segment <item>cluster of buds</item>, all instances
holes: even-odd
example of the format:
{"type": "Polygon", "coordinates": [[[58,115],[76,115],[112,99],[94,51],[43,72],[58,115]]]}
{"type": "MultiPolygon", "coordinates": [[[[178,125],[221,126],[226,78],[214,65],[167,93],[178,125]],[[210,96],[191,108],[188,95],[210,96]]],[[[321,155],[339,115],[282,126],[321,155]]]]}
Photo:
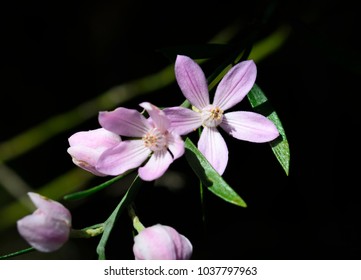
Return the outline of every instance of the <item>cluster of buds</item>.
{"type": "MultiPolygon", "coordinates": [[[[57,250],[63,246],[69,239],[72,228],[72,219],[70,211],[60,203],[43,196],[36,193],[30,192],[28,194],[32,202],[37,208],[33,213],[24,217],[17,222],[17,227],[20,234],[33,248],[41,252],[52,252],[57,250]]],[[[175,260],[190,259],[192,252],[192,244],[186,237],[180,234],[173,228],[169,226],[159,225],[155,225],[143,229],[134,238],[134,244],[133,248],[134,254],[136,260],[175,260]]]]}

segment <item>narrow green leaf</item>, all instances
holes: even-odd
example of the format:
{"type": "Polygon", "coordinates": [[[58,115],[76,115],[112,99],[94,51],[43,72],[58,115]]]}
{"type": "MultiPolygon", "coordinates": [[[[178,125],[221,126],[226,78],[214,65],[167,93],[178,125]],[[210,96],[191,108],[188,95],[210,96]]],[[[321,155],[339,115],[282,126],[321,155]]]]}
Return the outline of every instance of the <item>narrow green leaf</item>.
{"type": "Polygon", "coordinates": [[[29,252],[35,251],[36,250],[32,247],[31,247],[11,253],[1,256],[0,255],[0,260],[2,259],[6,259],[17,256],[28,253],[29,252]]]}
{"type": "Polygon", "coordinates": [[[134,199],[141,185],[138,181],[139,176],[136,176],[128,190],[120,202],[104,224],[104,231],[96,249],[98,255],[98,259],[100,260],[104,260],[106,259],[105,252],[105,247],[109,237],[112,229],[116,221],[120,214],[134,199]]]}
{"type": "Polygon", "coordinates": [[[281,121],[265,95],[258,85],[255,84],[247,96],[254,110],[263,115],[267,117],[272,121],[273,121],[277,128],[281,136],[270,142],[271,147],[277,159],[283,168],[287,175],[289,175],[290,155],[290,151],[288,141],[283,127],[281,121]]]}
{"type": "Polygon", "coordinates": [[[119,180],[123,178],[127,175],[133,171],[134,170],[130,170],[120,175],[109,180],[99,185],[89,189],[70,194],[64,196],[64,200],[72,200],[81,199],[89,196],[109,186],[119,180]]]}
{"type": "Polygon", "coordinates": [[[204,156],[197,148],[188,137],[185,142],[185,146],[186,150],[185,154],[186,158],[193,170],[204,185],[213,193],[224,200],[235,205],[243,207],[247,207],[246,203],[224,180],[216,171],[210,164],[204,156]]]}

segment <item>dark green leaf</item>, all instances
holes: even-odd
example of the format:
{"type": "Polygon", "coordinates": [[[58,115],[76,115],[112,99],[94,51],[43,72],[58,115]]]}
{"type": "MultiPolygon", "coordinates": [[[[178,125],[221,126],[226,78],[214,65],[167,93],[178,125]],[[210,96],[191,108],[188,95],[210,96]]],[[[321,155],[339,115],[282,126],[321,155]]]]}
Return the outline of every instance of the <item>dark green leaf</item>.
{"type": "Polygon", "coordinates": [[[255,84],[247,96],[254,110],[263,115],[267,117],[272,121],[273,121],[277,128],[280,134],[280,136],[274,140],[270,142],[273,151],[277,159],[288,176],[289,172],[290,156],[290,151],[286,135],[284,129],[280,120],[277,114],[265,95],[258,85],[255,84]]]}
{"type": "Polygon", "coordinates": [[[11,253],[1,256],[0,255],[0,260],[2,259],[6,259],[17,256],[28,253],[29,252],[35,251],[35,248],[31,247],[24,249],[11,253]]]}
{"type": "Polygon", "coordinates": [[[226,201],[241,207],[248,207],[244,201],[224,180],[210,164],[208,161],[192,142],[188,137],[185,142],[185,146],[186,150],[185,154],[186,158],[193,170],[201,181],[203,185],[207,187],[210,191],[219,197],[226,201]]]}
{"type": "Polygon", "coordinates": [[[138,181],[138,176],[137,176],[120,202],[104,224],[104,231],[102,235],[101,239],[97,247],[98,259],[103,260],[107,259],[106,258],[105,253],[105,247],[109,237],[112,229],[118,217],[123,210],[131,203],[132,203],[141,185],[138,181]]]}
{"type": "Polygon", "coordinates": [[[72,200],[81,199],[89,196],[109,186],[119,180],[123,178],[131,172],[134,170],[130,170],[120,175],[109,180],[99,185],[89,189],[70,194],[64,196],[64,200],[72,200]]]}

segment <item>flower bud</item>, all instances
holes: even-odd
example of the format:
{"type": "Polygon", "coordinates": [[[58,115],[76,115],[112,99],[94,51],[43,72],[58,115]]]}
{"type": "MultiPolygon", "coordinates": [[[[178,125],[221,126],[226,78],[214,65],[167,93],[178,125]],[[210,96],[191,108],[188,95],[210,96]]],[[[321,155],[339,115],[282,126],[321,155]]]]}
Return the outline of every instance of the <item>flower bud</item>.
{"type": "Polygon", "coordinates": [[[58,202],[52,200],[33,192],[29,192],[28,194],[33,203],[37,208],[33,213],[17,221],[17,227],[20,234],[32,247],[41,252],[51,252],[57,250],[68,240],[71,227],[71,214],[68,209],[58,202]]]}
{"type": "Polygon", "coordinates": [[[71,156],[74,164],[98,176],[106,176],[106,175],[98,171],[95,167],[99,157],[106,150],[117,145],[121,140],[120,136],[107,130],[103,128],[98,129],[78,132],[69,137],[68,141],[70,146],[67,151],[71,156]]]}
{"type": "Polygon", "coordinates": [[[184,236],[178,233],[174,228],[158,224],[153,226],[146,228],[139,232],[139,234],[135,236],[134,241],[133,250],[136,260],[186,260],[191,258],[193,247],[190,241],[184,236]]]}

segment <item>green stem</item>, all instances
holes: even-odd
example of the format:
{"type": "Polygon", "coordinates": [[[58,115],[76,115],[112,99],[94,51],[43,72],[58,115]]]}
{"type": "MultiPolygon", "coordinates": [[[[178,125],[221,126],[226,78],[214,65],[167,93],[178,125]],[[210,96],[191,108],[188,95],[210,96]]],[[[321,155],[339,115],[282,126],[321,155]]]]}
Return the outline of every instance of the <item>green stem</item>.
{"type": "Polygon", "coordinates": [[[103,260],[107,259],[106,258],[105,253],[105,247],[109,237],[112,229],[117,219],[121,212],[131,204],[139,190],[141,185],[139,181],[139,176],[137,175],[126,193],[120,202],[112,213],[105,222],[104,225],[104,231],[98,245],[96,250],[98,254],[98,259],[103,260]]]}
{"type": "Polygon", "coordinates": [[[206,209],[204,194],[205,196],[204,187],[204,186],[202,182],[200,180],[200,194],[202,217],[202,225],[204,240],[205,242],[207,239],[207,226],[206,209]]]}
{"type": "Polygon", "coordinates": [[[90,189],[85,190],[70,194],[64,196],[64,200],[70,200],[81,199],[89,196],[109,186],[119,180],[123,178],[127,175],[133,171],[133,169],[131,169],[118,176],[115,177],[97,186],[90,189]]]}
{"type": "Polygon", "coordinates": [[[36,250],[32,247],[25,249],[12,253],[6,255],[0,256],[0,260],[2,259],[6,259],[17,256],[30,252],[36,250]]]}
{"type": "Polygon", "coordinates": [[[133,223],[133,227],[136,229],[138,233],[144,229],[145,228],[144,225],[140,222],[139,218],[136,214],[134,208],[132,204],[131,203],[128,207],[128,213],[130,217],[131,218],[133,223]]]}
{"type": "Polygon", "coordinates": [[[101,224],[93,225],[93,226],[78,230],[76,229],[71,229],[70,236],[72,238],[89,238],[97,236],[103,233],[104,229],[104,225],[102,222],[101,224]]]}

